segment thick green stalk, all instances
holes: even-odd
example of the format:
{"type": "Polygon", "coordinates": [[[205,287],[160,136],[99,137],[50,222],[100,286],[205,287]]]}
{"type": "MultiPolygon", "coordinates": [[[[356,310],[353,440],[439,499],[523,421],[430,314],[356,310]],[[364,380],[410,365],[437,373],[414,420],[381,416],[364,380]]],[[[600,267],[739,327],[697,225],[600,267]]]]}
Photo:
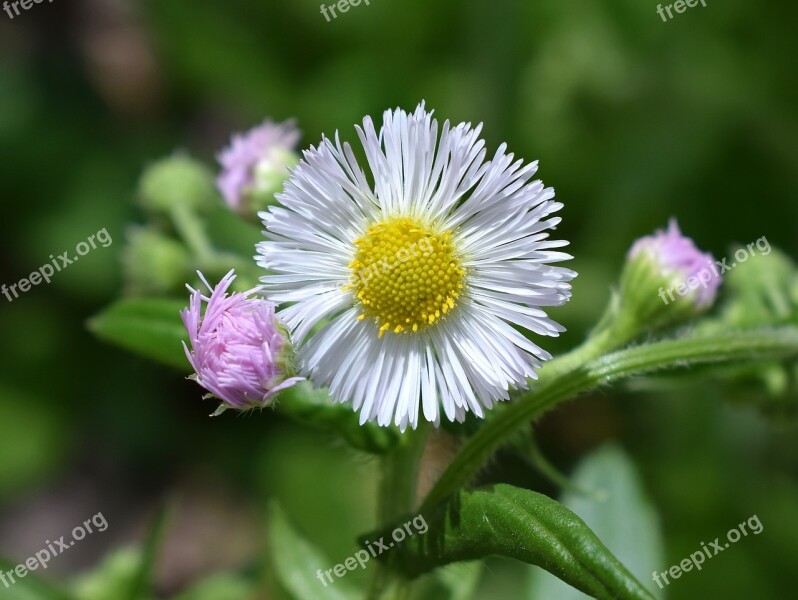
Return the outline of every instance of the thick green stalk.
{"type": "Polygon", "coordinates": [[[528,392],[511,402],[463,445],[459,452],[425,499],[421,509],[427,509],[440,502],[468,482],[494,452],[501,447],[507,438],[559,403],[598,386],[625,378],[654,371],[700,364],[740,361],[798,355],[798,327],[784,327],[776,329],[742,331],[699,337],[673,339],[636,346],[597,358],[583,359],[593,353],[590,342],[571,353],[552,361],[540,370],[540,381],[528,392]]]}
{"type": "MultiPolygon", "coordinates": [[[[382,459],[382,471],[378,491],[378,527],[387,527],[401,517],[415,510],[419,469],[429,430],[427,422],[420,423],[418,429],[407,432],[397,446],[382,459]]],[[[391,598],[396,600],[407,597],[409,582],[389,570],[379,561],[375,566],[368,597],[371,600],[391,598]]]]}
{"type": "Polygon", "coordinates": [[[425,421],[416,430],[408,431],[394,451],[387,454],[383,460],[383,467],[379,489],[379,497],[378,518],[380,526],[386,526],[393,522],[396,518],[402,516],[415,509],[417,484],[420,464],[429,430],[428,425],[425,421]]]}
{"type": "Polygon", "coordinates": [[[171,206],[170,214],[172,222],[179,235],[195,256],[201,261],[205,261],[212,260],[215,255],[215,252],[207,236],[204,225],[200,218],[194,212],[193,208],[183,203],[176,203],[171,206]]]}

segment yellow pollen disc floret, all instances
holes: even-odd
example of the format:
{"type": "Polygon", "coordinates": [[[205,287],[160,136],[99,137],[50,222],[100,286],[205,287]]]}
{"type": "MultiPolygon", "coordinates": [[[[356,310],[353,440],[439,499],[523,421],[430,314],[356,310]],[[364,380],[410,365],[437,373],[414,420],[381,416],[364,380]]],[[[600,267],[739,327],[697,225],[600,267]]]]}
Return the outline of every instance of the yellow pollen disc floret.
{"type": "Polygon", "coordinates": [[[363,236],[355,241],[356,255],[349,267],[353,273],[349,287],[360,302],[362,311],[359,320],[370,319],[377,324],[380,338],[387,331],[397,334],[407,331],[415,332],[433,325],[454,308],[464,285],[465,271],[452,239],[452,231],[439,232],[414,218],[394,217],[371,226],[363,236]]]}

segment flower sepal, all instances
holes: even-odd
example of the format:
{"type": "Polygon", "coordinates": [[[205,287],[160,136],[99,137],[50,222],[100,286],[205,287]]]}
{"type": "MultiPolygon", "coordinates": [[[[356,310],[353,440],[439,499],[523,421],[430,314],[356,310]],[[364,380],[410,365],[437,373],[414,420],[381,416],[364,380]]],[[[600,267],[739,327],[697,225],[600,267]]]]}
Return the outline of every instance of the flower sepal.
{"type": "MultiPolygon", "coordinates": [[[[230,406],[226,404],[222,401],[215,411],[208,416],[212,417],[216,417],[221,415],[225,412],[230,409],[230,406]]],[[[204,400],[212,399],[213,398],[217,398],[212,394],[206,394],[201,398],[204,400]]],[[[196,381],[196,377],[192,377],[188,378],[196,381]]]]}

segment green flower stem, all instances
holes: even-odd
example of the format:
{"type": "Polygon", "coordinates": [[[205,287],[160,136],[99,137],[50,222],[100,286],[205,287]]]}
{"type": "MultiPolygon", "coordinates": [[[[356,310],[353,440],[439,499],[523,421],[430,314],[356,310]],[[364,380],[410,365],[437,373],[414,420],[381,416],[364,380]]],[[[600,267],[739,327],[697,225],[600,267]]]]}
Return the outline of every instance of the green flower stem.
{"type": "Polygon", "coordinates": [[[598,358],[583,359],[593,353],[596,338],[561,358],[553,360],[541,369],[539,382],[529,391],[510,403],[467,441],[425,499],[421,510],[428,509],[442,501],[469,481],[491,455],[512,435],[559,403],[603,384],[654,371],[702,364],[754,360],[798,355],[798,327],[783,327],[763,330],[746,330],[713,335],[670,339],[621,350],[598,358]]]}
{"type": "Polygon", "coordinates": [[[525,457],[533,467],[537,470],[552,483],[564,491],[566,491],[599,501],[603,500],[603,495],[595,490],[585,487],[579,486],[561,472],[548,460],[539,447],[533,435],[529,435],[522,449],[527,453],[525,457]]]}
{"type": "Polygon", "coordinates": [[[206,273],[225,273],[231,269],[235,269],[238,276],[238,282],[240,289],[249,289],[257,285],[261,271],[249,257],[245,258],[236,254],[218,251],[213,245],[207,235],[205,226],[192,207],[180,203],[172,205],[170,209],[170,217],[178,234],[194,256],[197,262],[197,268],[206,273]]]}
{"type": "Polygon", "coordinates": [[[200,262],[212,261],[215,257],[215,251],[209,240],[202,220],[198,218],[192,207],[188,206],[184,203],[173,203],[170,207],[170,217],[178,233],[181,238],[200,262]]]}
{"type": "MultiPolygon", "coordinates": [[[[423,421],[416,430],[411,430],[403,436],[399,445],[382,459],[382,471],[378,489],[378,527],[387,527],[401,517],[415,510],[419,470],[429,430],[428,422],[423,421]]],[[[409,582],[390,571],[379,561],[375,566],[368,597],[369,599],[388,598],[398,599],[407,597],[409,592],[409,582]]]]}
{"type": "Polygon", "coordinates": [[[396,518],[414,510],[416,503],[416,494],[419,469],[429,430],[428,424],[425,420],[416,430],[411,430],[404,435],[400,444],[384,458],[382,477],[380,482],[379,495],[378,519],[381,526],[387,526],[396,518]]]}

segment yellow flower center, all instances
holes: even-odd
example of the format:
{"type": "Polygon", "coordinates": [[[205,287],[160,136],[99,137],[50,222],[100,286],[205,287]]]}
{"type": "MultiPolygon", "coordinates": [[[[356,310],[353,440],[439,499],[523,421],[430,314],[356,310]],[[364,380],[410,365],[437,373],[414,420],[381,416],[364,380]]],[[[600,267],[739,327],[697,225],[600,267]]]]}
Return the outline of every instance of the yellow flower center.
{"type": "Polygon", "coordinates": [[[407,330],[416,331],[431,326],[453,309],[464,285],[465,271],[452,240],[452,230],[439,232],[414,218],[394,217],[371,226],[363,236],[355,241],[357,251],[354,260],[348,265],[352,272],[352,278],[348,288],[354,291],[363,311],[359,319],[373,319],[378,326],[380,338],[387,330],[397,334],[407,330]]]}

